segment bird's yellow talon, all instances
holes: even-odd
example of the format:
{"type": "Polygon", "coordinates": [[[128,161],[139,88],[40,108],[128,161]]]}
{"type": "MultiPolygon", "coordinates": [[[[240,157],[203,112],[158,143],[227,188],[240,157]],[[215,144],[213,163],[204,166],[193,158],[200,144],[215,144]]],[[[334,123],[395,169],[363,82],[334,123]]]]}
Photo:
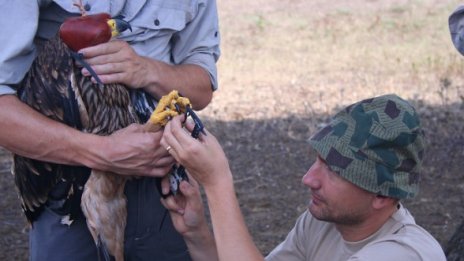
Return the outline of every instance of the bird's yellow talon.
{"type": "Polygon", "coordinates": [[[169,120],[173,117],[182,113],[186,113],[187,107],[191,106],[189,99],[185,97],[181,97],[177,91],[173,90],[168,94],[162,97],[158,103],[158,104],[151,116],[147,124],[163,126],[166,125],[169,120]]]}

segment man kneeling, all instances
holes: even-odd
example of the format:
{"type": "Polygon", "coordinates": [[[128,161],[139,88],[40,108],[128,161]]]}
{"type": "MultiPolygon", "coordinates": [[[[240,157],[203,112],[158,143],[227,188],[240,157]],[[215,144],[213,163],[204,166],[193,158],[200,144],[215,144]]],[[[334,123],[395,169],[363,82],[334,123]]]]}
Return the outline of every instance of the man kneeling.
{"type": "MultiPolygon", "coordinates": [[[[264,259],[286,261],[299,260],[446,260],[443,251],[437,241],[425,230],[416,224],[410,213],[399,201],[417,195],[420,169],[424,152],[424,137],[419,118],[414,108],[406,101],[395,95],[386,95],[361,101],[347,107],[335,115],[330,123],[310,138],[309,143],[318,155],[314,163],[303,177],[302,182],[309,188],[311,195],[308,210],[301,215],[285,240],[264,259]]],[[[208,201],[214,233],[214,241],[208,229],[202,206],[198,185],[195,181],[181,183],[181,194],[163,200],[164,205],[169,209],[176,228],[185,238],[193,257],[197,260],[263,260],[247,229],[235,194],[232,175],[223,150],[213,135],[208,132],[197,140],[191,138],[181,125],[182,118],[177,117],[166,127],[161,144],[166,147],[171,146],[170,152],[204,188],[208,201]]]]}

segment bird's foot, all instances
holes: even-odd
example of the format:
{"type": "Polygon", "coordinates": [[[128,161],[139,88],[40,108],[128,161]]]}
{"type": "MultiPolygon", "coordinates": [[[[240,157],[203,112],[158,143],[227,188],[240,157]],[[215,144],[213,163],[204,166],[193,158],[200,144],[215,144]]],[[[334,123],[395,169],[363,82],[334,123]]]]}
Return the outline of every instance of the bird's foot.
{"type": "Polygon", "coordinates": [[[186,113],[191,104],[188,98],[179,95],[178,91],[174,90],[167,95],[163,96],[158,103],[155,110],[152,114],[149,120],[150,124],[163,126],[166,125],[169,120],[173,117],[182,113],[186,113]]]}

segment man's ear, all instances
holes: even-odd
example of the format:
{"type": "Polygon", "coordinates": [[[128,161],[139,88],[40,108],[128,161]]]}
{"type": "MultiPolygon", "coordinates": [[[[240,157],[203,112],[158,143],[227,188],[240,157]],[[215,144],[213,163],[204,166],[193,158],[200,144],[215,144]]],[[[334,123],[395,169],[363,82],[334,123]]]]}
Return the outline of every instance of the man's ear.
{"type": "Polygon", "coordinates": [[[380,195],[376,195],[376,196],[372,202],[372,207],[377,210],[395,205],[398,203],[398,200],[393,198],[380,195]]]}

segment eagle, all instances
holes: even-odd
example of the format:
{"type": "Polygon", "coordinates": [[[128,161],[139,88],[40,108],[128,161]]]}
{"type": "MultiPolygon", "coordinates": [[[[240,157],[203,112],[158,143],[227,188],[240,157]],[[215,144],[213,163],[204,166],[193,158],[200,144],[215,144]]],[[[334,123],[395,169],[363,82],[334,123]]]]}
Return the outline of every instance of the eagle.
{"type": "MultiPolygon", "coordinates": [[[[100,135],[108,135],[133,123],[141,123],[135,108],[136,90],[131,90],[122,84],[100,84],[96,74],[97,83],[93,83],[90,78],[83,75],[80,68],[74,64],[76,60],[89,68],[75,50],[107,41],[113,36],[116,28],[122,26],[119,20],[110,18],[108,14],[96,14],[71,18],[63,23],[59,34],[48,40],[35,40],[38,54],[29,71],[16,89],[19,99],[47,117],[84,132],[100,135]],[[100,37],[105,36],[95,42],[95,37],[100,37]]],[[[31,225],[51,201],[58,205],[53,209],[62,216],[62,223],[70,225],[82,210],[86,218],[87,224],[98,249],[99,256],[106,260],[114,259],[118,261],[124,259],[124,231],[127,217],[124,187],[128,179],[137,178],[76,166],[70,166],[40,161],[13,154],[13,172],[23,211],[31,225]]],[[[190,107],[190,101],[174,91],[162,97],[145,126],[147,131],[158,131],[173,116],[187,111],[190,107]]]]}

